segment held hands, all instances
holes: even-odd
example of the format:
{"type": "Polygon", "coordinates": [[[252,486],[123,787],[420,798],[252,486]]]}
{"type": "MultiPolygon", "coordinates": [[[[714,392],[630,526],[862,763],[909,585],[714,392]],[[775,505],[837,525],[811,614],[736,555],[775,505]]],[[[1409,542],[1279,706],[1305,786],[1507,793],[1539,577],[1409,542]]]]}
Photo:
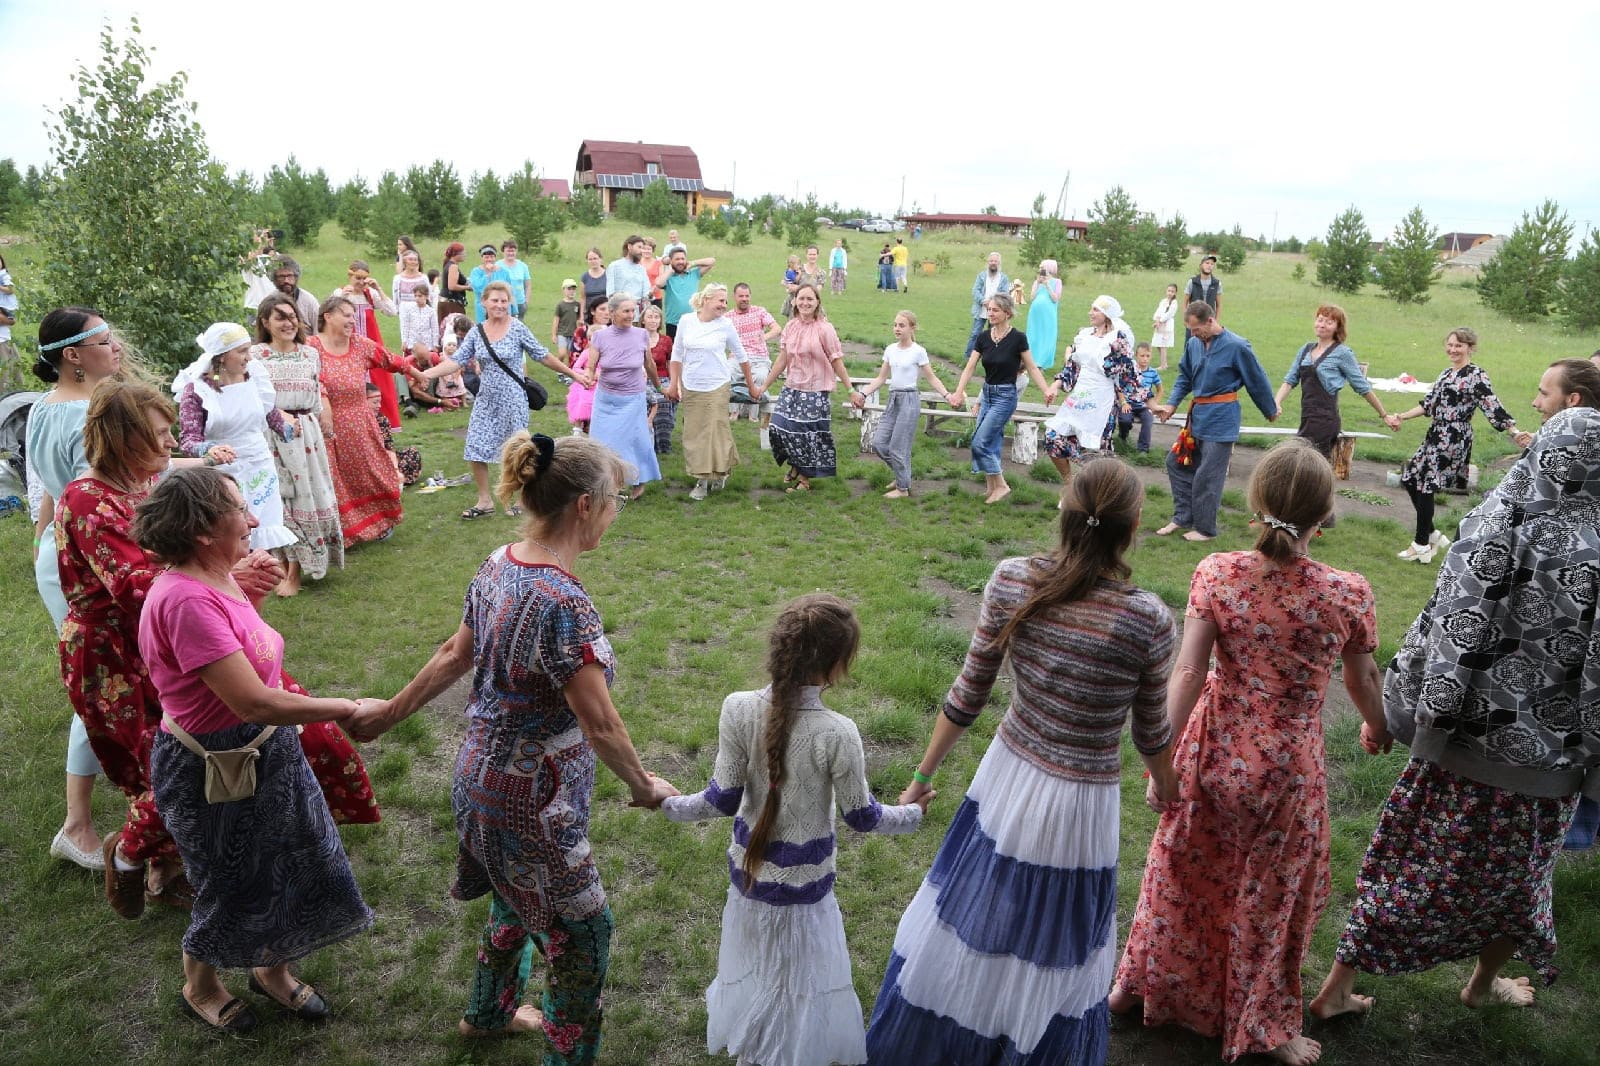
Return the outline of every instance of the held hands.
{"type": "Polygon", "coordinates": [[[237,457],[236,453],[231,446],[223,445],[214,445],[205,454],[205,458],[209,459],[213,465],[226,465],[235,461],[237,457]]]}
{"type": "Polygon", "coordinates": [[[967,403],[964,391],[958,390],[950,394],[947,401],[954,411],[963,411],[966,409],[967,403]]]}
{"type": "Polygon", "coordinates": [[[1387,414],[1384,419],[1385,424],[1393,431],[1399,431],[1402,421],[1401,417],[1397,414],[1387,414]]]}
{"type": "Polygon", "coordinates": [[[657,810],[665,799],[681,795],[678,789],[666,780],[646,771],[646,782],[642,788],[633,788],[629,806],[653,810],[657,810]]]}
{"type": "Polygon", "coordinates": [[[388,700],[364,698],[356,701],[354,712],[344,720],[343,726],[357,742],[372,742],[394,725],[388,719],[391,704],[388,700]]]}
{"type": "Polygon", "coordinates": [[[1522,430],[1512,434],[1513,443],[1519,448],[1527,449],[1534,440],[1534,434],[1526,430],[1522,430]]]}
{"type": "Polygon", "coordinates": [[[669,385],[665,388],[661,390],[664,398],[674,403],[680,402],[681,398],[681,393],[679,389],[669,385]]]}
{"type": "Polygon", "coordinates": [[[1179,799],[1179,787],[1177,775],[1174,769],[1169,765],[1164,767],[1160,773],[1150,773],[1146,794],[1147,805],[1157,813],[1165,813],[1173,807],[1179,799]]]}
{"type": "Polygon", "coordinates": [[[1385,727],[1374,731],[1369,724],[1363,723],[1360,733],[1360,743],[1364,751],[1369,755],[1386,754],[1391,752],[1393,744],[1393,738],[1385,727]]]}
{"type": "Polygon", "coordinates": [[[914,803],[921,807],[925,813],[930,803],[936,797],[937,792],[931,785],[913,780],[901,794],[898,802],[902,805],[914,803]]]}
{"type": "Polygon", "coordinates": [[[1163,423],[1167,422],[1172,416],[1174,409],[1171,405],[1163,404],[1155,404],[1149,408],[1159,421],[1163,423]]]}
{"type": "Polygon", "coordinates": [[[850,392],[849,401],[852,406],[858,409],[864,409],[866,402],[866,398],[861,392],[850,392]]]}
{"type": "Polygon", "coordinates": [[[285,572],[282,565],[266,550],[255,550],[233,567],[232,574],[241,591],[253,602],[257,602],[274,589],[283,579],[285,572]]]}
{"type": "Polygon", "coordinates": [[[1053,380],[1045,389],[1043,394],[1045,406],[1053,405],[1059,393],[1059,384],[1053,380]]]}

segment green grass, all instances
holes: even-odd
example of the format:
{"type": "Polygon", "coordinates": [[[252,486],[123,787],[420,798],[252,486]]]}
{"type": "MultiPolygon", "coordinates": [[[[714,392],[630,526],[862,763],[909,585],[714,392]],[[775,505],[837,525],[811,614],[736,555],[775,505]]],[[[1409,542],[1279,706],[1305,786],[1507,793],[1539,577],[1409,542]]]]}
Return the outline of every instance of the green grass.
{"type": "MultiPolygon", "coordinates": [[[[734,428],[746,461],[723,492],[698,505],[687,500],[680,453],[663,461],[670,480],[630,507],[578,570],[604,616],[620,660],[615,699],[647,764],[687,790],[704,786],[715,750],[717,711],[726,692],[760,684],[766,628],[784,600],[817,588],[842,593],[858,607],[866,638],[852,678],[829,692],[830,704],[860,722],[874,788],[891,799],[907,779],[967,644],[976,600],[998,557],[1046,549],[1053,538],[1056,476],[1047,464],[1008,472],[1017,488],[1006,506],[985,509],[965,462],[942,439],[917,436],[916,478],[936,484],[907,501],[882,501],[883,464],[856,456],[855,422],[839,419],[841,475],[805,497],[788,497],[748,422],[734,428]]],[[[0,638],[9,655],[0,697],[0,851],[8,875],[0,880],[0,1059],[22,1063],[200,1061],[232,1048],[176,1014],[182,917],[156,913],[132,924],[111,916],[90,876],[49,859],[44,850],[59,821],[66,715],[48,621],[33,588],[25,523],[0,520],[0,638]]],[[[310,957],[303,974],[326,993],[339,1019],[308,1031],[276,1017],[237,1051],[258,1062],[507,1063],[536,1057],[527,1044],[466,1045],[455,1037],[485,908],[448,899],[455,840],[448,795],[460,715],[433,708],[365,749],[385,821],[342,832],[366,898],[380,918],[372,934],[310,957]]],[[[715,969],[728,824],[682,826],[624,807],[625,791],[605,772],[597,780],[593,840],[618,923],[607,1003],[604,1062],[701,1065],[705,1058],[703,991],[715,969]]],[[[288,667],[314,691],[332,695],[391,695],[458,624],[462,594],[482,558],[514,532],[508,519],[457,520],[471,488],[405,497],[407,517],[390,542],[353,551],[347,567],[293,601],[268,603],[265,615],[288,639],[288,667]]],[[[1362,983],[1380,1002],[1368,1021],[1314,1029],[1329,1063],[1592,1063],[1593,1007],[1600,985],[1600,868],[1588,860],[1560,864],[1555,902],[1564,979],[1532,1011],[1471,1013],[1455,1004],[1467,966],[1362,983]]],[[[1005,686],[945,767],[928,827],[906,839],[841,837],[839,888],[862,1004],[871,1006],[901,911],[924,873],[1006,704],[1005,686]]],[[[1402,311],[1366,295],[1350,300],[1356,348],[1378,374],[1437,372],[1445,329],[1471,322],[1484,334],[1483,356],[1507,402],[1521,409],[1550,358],[1595,347],[1539,326],[1520,331],[1488,320],[1465,291],[1442,285],[1429,307],[1402,311]]],[[[923,319],[922,339],[936,355],[955,355],[966,335],[969,284],[990,241],[925,240],[916,250],[949,249],[960,269],[914,282],[910,295],[877,294],[868,268],[854,270],[850,292],[827,307],[846,338],[887,344],[892,311],[908,305],[923,319]]],[[[1313,985],[1326,970],[1374,817],[1403,759],[1360,755],[1352,719],[1329,728],[1334,894],[1304,971],[1313,985]]],[[[1408,511],[1392,521],[1346,517],[1313,548],[1319,558],[1373,578],[1385,660],[1430,593],[1434,570],[1392,561],[1408,511]]],[[[1253,340],[1275,378],[1304,338],[1321,290],[1289,280],[1292,257],[1261,257],[1227,279],[1228,323],[1253,340]]],[[[1193,567],[1208,549],[1175,539],[1143,537],[1131,557],[1136,579],[1181,613],[1193,567]]],[[[1120,920],[1130,918],[1152,825],[1134,755],[1126,750],[1120,920]]],[[[764,239],[747,249],[707,246],[689,235],[693,250],[720,258],[714,277],[756,284],[758,298],[775,307],[783,247],[764,239]]],[[[1113,1062],[1212,1063],[1219,1046],[1178,1032],[1132,1030],[1113,1035],[1113,1062]]],[[[1169,277],[1139,274],[1106,281],[1080,268],[1068,278],[1064,335],[1096,291],[1118,294],[1136,326],[1169,277]]],[[[403,441],[422,446],[426,472],[461,473],[460,414],[407,421],[403,441]]],[[[596,234],[563,234],[560,263],[535,262],[536,308],[555,299],[553,283],[581,268],[581,250],[599,242],[610,258],[627,228],[609,224],[596,234]]],[[[328,226],[319,250],[298,251],[313,291],[330,291],[351,251],[328,226]]],[[[1245,545],[1252,535],[1237,491],[1227,493],[1221,545],[1245,545]]],[[[122,798],[106,785],[96,793],[98,825],[110,828],[122,798]]],[[[1147,489],[1148,525],[1170,505],[1164,487],[1147,489]]],[[[534,416],[535,427],[564,432],[560,406],[534,416]]],[[[1480,434],[1480,462],[1503,452],[1493,434],[1480,434]]],[[[1394,447],[1397,458],[1416,444],[1415,422],[1394,447]]],[[[475,227],[467,244],[502,235],[475,227]]],[[[1366,407],[1345,403],[1352,424],[1366,407]]]]}

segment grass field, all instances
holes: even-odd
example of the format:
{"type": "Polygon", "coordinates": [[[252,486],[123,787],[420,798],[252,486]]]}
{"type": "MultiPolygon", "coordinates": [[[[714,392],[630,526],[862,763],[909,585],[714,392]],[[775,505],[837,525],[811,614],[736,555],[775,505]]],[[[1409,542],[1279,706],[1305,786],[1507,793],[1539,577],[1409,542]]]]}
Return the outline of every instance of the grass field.
{"type": "MultiPolygon", "coordinates": [[[[379,920],[372,934],[312,956],[303,969],[339,1014],[331,1025],[311,1031],[275,1017],[241,1046],[219,1041],[176,1013],[182,916],[160,913],[130,924],[110,914],[91,876],[49,859],[44,850],[59,821],[66,714],[47,617],[33,589],[25,523],[0,520],[0,639],[9,654],[0,696],[0,855],[8,875],[0,879],[0,1060],[23,1063],[198,1061],[229,1053],[268,1063],[506,1063],[537,1058],[527,1043],[466,1044],[455,1036],[485,907],[447,899],[455,842],[447,789],[459,728],[459,690],[365,750],[385,821],[343,831],[358,879],[379,920]]],[[[882,501],[887,469],[855,454],[855,423],[837,420],[842,477],[790,498],[747,422],[735,428],[745,460],[723,493],[691,503],[679,454],[663,460],[669,481],[629,508],[577,570],[599,606],[620,659],[615,699],[648,766],[686,790],[703,788],[714,752],[717,711],[724,693],[760,684],[765,628],[784,599],[816,588],[842,593],[858,607],[866,636],[853,676],[828,698],[860,723],[876,791],[891,799],[907,780],[969,637],[975,598],[999,557],[1046,549],[1053,539],[1055,479],[1047,464],[1007,471],[1017,489],[1006,505],[985,509],[964,457],[943,440],[919,435],[913,468],[924,489],[910,501],[882,501]]],[[[703,990],[714,972],[728,824],[681,827],[625,806],[625,790],[605,772],[597,783],[593,839],[618,923],[608,990],[604,1062],[620,1064],[705,1064],[703,990]]],[[[265,615],[288,639],[288,666],[315,692],[332,695],[392,695],[458,623],[462,593],[483,557],[514,534],[509,519],[459,522],[470,488],[406,497],[407,518],[391,541],[352,552],[347,568],[295,600],[270,602],[265,615]]],[[[1361,983],[1380,1000],[1370,1019],[1312,1028],[1330,1064],[1595,1063],[1594,1012],[1600,984],[1600,865],[1584,858],[1560,864],[1555,901],[1563,978],[1531,1011],[1468,1012],[1454,999],[1468,966],[1361,983]]],[[[1556,356],[1588,353],[1600,340],[1491,320],[1470,292],[1445,280],[1427,307],[1401,310],[1371,294],[1348,299],[1354,346],[1376,374],[1433,377],[1444,364],[1442,334],[1454,325],[1474,325],[1501,397],[1524,418],[1540,369],[1556,356]]],[[[909,839],[841,836],[839,890],[863,1005],[871,1006],[900,914],[926,868],[1006,704],[1004,679],[990,709],[946,763],[928,825],[909,839]]],[[[910,306],[922,319],[921,339],[936,356],[956,357],[967,333],[970,283],[991,243],[1007,251],[1007,271],[1030,275],[1000,239],[923,238],[915,252],[949,251],[955,268],[930,278],[914,274],[910,294],[876,293],[869,234],[855,238],[850,292],[826,306],[847,339],[885,345],[893,310],[910,306]]],[[[1304,970],[1313,988],[1328,966],[1374,817],[1405,756],[1364,757],[1348,713],[1329,723],[1334,895],[1304,970]]],[[[1225,323],[1252,340],[1275,381],[1305,338],[1322,290],[1290,279],[1294,257],[1260,256],[1225,281],[1225,323]]],[[[1368,574],[1377,592],[1384,661],[1430,593],[1434,571],[1392,559],[1406,534],[1398,522],[1351,517],[1314,545],[1319,559],[1368,574]]],[[[1070,337],[1097,292],[1116,294],[1137,330],[1172,276],[1140,273],[1107,280],[1081,267],[1068,277],[1061,333],[1070,337]]],[[[1144,536],[1133,553],[1134,578],[1180,612],[1201,546],[1144,536]]],[[[746,249],[706,245],[685,230],[692,253],[718,256],[714,279],[751,281],[759,301],[776,309],[785,248],[762,238],[746,249]]],[[[592,233],[563,234],[560,262],[534,261],[533,326],[544,337],[561,277],[576,274],[591,242],[612,258],[628,228],[611,223],[592,233]]],[[[1120,919],[1126,929],[1153,824],[1131,750],[1123,806],[1120,919]]],[[[1113,1033],[1113,1063],[1216,1062],[1219,1044],[1173,1031],[1113,1033]]],[[[461,413],[407,421],[402,442],[422,446],[426,472],[461,473],[461,413]]],[[[339,284],[352,250],[327,226],[318,250],[295,250],[316,293],[339,284]]],[[[1239,491],[1228,491],[1220,547],[1244,546],[1251,536],[1239,491]]],[[[1393,441],[1358,454],[1397,461],[1414,449],[1422,428],[1413,421],[1393,441]]],[[[121,797],[105,785],[97,793],[98,825],[111,828],[121,797]]],[[[1480,464],[1510,453],[1495,434],[1479,432],[1480,464]]],[[[1350,425],[1378,428],[1365,405],[1345,402],[1350,425]]],[[[564,412],[554,403],[533,425],[562,433],[564,412]]],[[[469,246],[504,235],[476,227],[462,237],[469,246]]],[[[1155,486],[1146,513],[1161,517],[1169,502],[1155,486]]]]}

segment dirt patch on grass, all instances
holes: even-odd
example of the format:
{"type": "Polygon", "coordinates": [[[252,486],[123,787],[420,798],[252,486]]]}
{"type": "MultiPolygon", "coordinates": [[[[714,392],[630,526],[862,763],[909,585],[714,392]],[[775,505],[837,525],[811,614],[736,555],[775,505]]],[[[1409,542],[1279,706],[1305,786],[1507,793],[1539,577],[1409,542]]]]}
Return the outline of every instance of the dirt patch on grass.
{"type": "Polygon", "coordinates": [[[935,575],[925,575],[919,581],[919,587],[942,598],[947,605],[943,615],[954,629],[967,633],[974,632],[977,627],[981,597],[977,594],[957,587],[935,575]]]}

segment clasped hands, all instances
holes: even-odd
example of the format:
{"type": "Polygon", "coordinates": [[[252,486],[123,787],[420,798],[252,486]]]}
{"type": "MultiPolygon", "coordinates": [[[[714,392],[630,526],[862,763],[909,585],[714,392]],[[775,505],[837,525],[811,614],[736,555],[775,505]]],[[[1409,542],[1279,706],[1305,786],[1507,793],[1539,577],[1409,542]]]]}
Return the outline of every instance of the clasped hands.
{"type": "Polygon", "coordinates": [[[937,791],[930,784],[913,780],[900,795],[898,802],[902,805],[916,803],[925,813],[930,803],[937,795],[937,791]]]}
{"type": "Polygon", "coordinates": [[[280,583],[285,575],[284,567],[269,551],[259,549],[251,552],[234,566],[231,573],[240,590],[253,603],[257,603],[280,583]]]}

